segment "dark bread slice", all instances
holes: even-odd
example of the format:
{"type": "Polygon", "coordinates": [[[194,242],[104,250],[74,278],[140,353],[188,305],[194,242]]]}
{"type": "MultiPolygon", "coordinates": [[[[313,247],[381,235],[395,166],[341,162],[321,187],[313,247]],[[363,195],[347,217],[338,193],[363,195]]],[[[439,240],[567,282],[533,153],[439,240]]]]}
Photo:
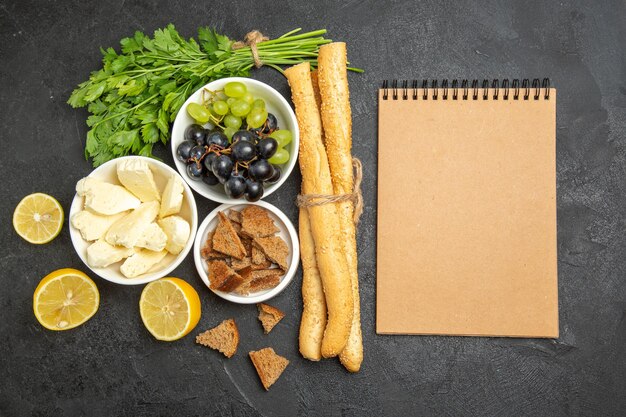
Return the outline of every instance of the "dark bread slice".
{"type": "MultiPolygon", "coordinates": [[[[260,264],[256,264],[252,263],[251,266],[252,270],[264,270],[270,268],[272,264],[271,261],[267,260],[265,262],[260,264]]],[[[280,269],[276,269],[277,272],[280,269]]]]}
{"type": "Polygon", "coordinates": [[[214,235],[214,231],[208,233],[206,242],[205,243],[201,250],[201,255],[203,259],[210,259],[208,260],[217,259],[222,259],[227,256],[213,249],[212,241],[214,235]]]}
{"type": "Polygon", "coordinates": [[[228,358],[232,357],[236,352],[240,340],[238,329],[234,319],[225,320],[217,326],[196,336],[196,343],[200,344],[219,351],[225,355],[228,358]]]}
{"type": "Polygon", "coordinates": [[[253,278],[247,285],[247,292],[252,293],[267,290],[276,287],[280,283],[281,279],[281,275],[276,274],[272,275],[269,275],[257,278],[253,278]]]}
{"type": "Polygon", "coordinates": [[[236,289],[244,282],[243,278],[223,261],[219,260],[209,262],[209,274],[210,287],[211,289],[226,292],[230,292],[236,289]]]}
{"type": "Polygon", "coordinates": [[[267,391],[275,383],[284,371],[289,363],[289,360],[275,353],[273,349],[269,347],[260,350],[249,352],[249,355],[264,387],[267,391]]]}
{"type": "Polygon", "coordinates": [[[252,246],[251,251],[252,263],[256,265],[261,264],[268,260],[267,259],[264,254],[262,250],[255,246],[252,246]]]}
{"type": "Polygon", "coordinates": [[[242,223],[242,233],[252,237],[265,237],[273,235],[279,231],[274,222],[269,215],[268,211],[261,207],[252,204],[241,211],[242,223]]]}
{"type": "Polygon", "coordinates": [[[224,214],[223,212],[218,212],[219,221],[213,237],[212,244],[213,249],[240,260],[246,256],[246,251],[233,225],[224,214]]]}
{"type": "Polygon", "coordinates": [[[252,257],[252,250],[254,246],[253,243],[252,239],[246,236],[242,236],[240,233],[240,238],[246,252],[246,257],[252,257]]]}
{"type": "Polygon", "coordinates": [[[242,222],[242,217],[241,212],[233,209],[230,209],[227,215],[230,221],[241,224],[242,222]]]}
{"type": "Polygon", "coordinates": [[[231,267],[236,271],[238,271],[250,266],[251,266],[252,261],[250,257],[246,257],[240,260],[233,260],[231,264],[231,267]]]}
{"type": "Polygon", "coordinates": [[[252,278],[254,279],[275,275],[282,276],[286,272],[279,268],[265,269],[255,270],[253,267],[252,278]]]}
{"type": "Polygon", "coordinates": [[[270,236],[268,237],[258,237],[254,239],[254,245],[261,249],[265,255],[265,256],[284,270],[288,269],[287,259],[289,255],[289,250],[287,245],[283,239],[277,236],[270,236]]]}
{"type": "Polygon", "coordinates": [[[279,309],[270,305],[263,303],[259,303],[257,306],[259,313],[258,318],[261,322],[264,329],[265,334],[268,334],[275,326],[279,322],[284,318],[285,315],[286,314],[279,309]]]}
{"type": "Polygon", "coordinates": [[[243,281],[242,284],[235,289],[235,292],[240,295],[248,295],[249,293],[248,289],[250,284],[253,280],[252,273],[253,272],[251,266],[242,269],[237,273],[242,277],[243,281]]]}

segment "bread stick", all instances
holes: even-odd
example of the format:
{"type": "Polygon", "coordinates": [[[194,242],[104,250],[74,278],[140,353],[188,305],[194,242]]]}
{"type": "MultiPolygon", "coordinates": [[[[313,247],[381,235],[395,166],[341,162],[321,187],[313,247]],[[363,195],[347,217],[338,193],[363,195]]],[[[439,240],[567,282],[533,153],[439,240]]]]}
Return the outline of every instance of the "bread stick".
{"type": "MultiPolygon", "coordinates": [[[[324,204],[307,208],[312,234],[315,244],[316,259],[322,282],[327,306],[328,317],[321,348],[321,357],[335,357],[345,348],[352,326],[353,300],[350,277],[345,256],[342,250],[338,212],[335,204],[324,204]]],[[[291,89],[300,131],[299,162],[302,174],[302,193],[307,194],[332,194],[333,190],[327,156],[322,139],[322,130],[320,117],[312,86],[309,63],[302,63],[284,70],[291,89]]]]}
{"type": "MultiPolygon", "coordinates": [[[[342,42],[336,42],[320,47],[318,59],[319,66],[318,73],[318,79],[321,98],[321,116],[324,132],[324,137],[334,192],[336,194],[348,194],[353,192],[353,172],[351,150],[352,141],[351,114],[347,76],[347,67],[346,44],[342,42]]],[[[355,225],[353,220],[354,204],[350,201],[338,203],[338,211],[340,220],[342,249],[345,254],[349,271],[353,296],[353,316],[350,336],[346,346],[339,356],[341,362],[348,371],[353,372],[359,371],[363,358],[363,350],[360,317],[360,305],[355,225]]]]}
{"type": "Polygon", "coordinates": [[[315,255],[315,245],[311,231],[307,208],[301,208],[299,212],[299,229],[300,251],[303,271],[302,286],[303,310],[300,327],[299,340],[299,350],[304,358],[318,362],[321,358],[321,346],[327,319],[326,303],[322,284],[315,255]]]}
{"type": "MultiPolygon", "coordinates": [[[[303,276],[302,286],[303,308],[299,337],[299,349],[303,357],[313,361],[321,360],[321,346],[327,318],[326,301],[315,255],[315,246],[310,227],[307,208],[301,208],[299,218],[299,230],[303,276]]],[[[321,100],[317,83],[317,71],[311,72],[312,84],[316,103],[319,106],[321,100]]]]}

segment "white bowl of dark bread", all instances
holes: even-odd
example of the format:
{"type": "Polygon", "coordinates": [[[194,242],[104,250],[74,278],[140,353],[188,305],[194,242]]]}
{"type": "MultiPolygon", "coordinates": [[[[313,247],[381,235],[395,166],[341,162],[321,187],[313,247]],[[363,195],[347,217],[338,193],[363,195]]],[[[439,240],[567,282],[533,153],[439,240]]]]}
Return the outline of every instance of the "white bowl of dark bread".
{"type": "Polygon", "coordinates": [[[205,285],[221,298],[238,304],[254,304],[268,300],[280,294],[291,282],[297,271],[300,257],[298,235],[292,223],[283,212],[273,205],[263,201],[253,202],[244,202],[236,204],[222,204],[212,211],[199,226],[196,237],[193,251],[196,268],[205,285]],[[287,245],[289,252],[287,260],[288,267],[277,286],[273,288],[245,295],[238,294],[234,292],[226,292],[210,289],[210,280],[207,261],[202,256],[201,251],[207,239],[208,234],[216,228],[218,221],[218,212],[226,212],[231,209],[239,211],[250,205],[257,205],[267,210],[270,217],[279,230],[276,235],[282,238],[287,245]]]}

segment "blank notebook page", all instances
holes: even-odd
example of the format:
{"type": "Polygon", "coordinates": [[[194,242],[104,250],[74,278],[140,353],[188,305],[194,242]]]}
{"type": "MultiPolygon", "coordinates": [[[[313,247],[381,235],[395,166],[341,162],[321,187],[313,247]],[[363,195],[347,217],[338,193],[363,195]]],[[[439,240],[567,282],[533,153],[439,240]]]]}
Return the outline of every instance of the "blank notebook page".
{"type": "Polygon", "coordinates": [[[377,270],[377,333],[501,336],[520,337],[558,337],[555,132],[556,91],[551,88],[549,98],[534,99],[492,98],[494,90],[489,89],[488,99],[483,101],[483,89],[478,89],[478,99],[442,99],[443,89],[438,89],[438,100],[432,100],[432,90],[427,89],[428,100],[423,100],[421,88],[416,97],[383,99],[383,90],[379,91],[377,270]]]}

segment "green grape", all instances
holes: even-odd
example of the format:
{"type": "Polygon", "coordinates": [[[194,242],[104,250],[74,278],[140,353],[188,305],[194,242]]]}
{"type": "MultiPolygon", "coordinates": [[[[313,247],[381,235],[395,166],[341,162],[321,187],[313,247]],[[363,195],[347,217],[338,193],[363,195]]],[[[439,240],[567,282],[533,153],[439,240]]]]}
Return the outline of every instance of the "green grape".
{"type": "Polygon", "coordinates": [[[223,132],[227,137],[230,141],[231,139],[233,135],[233,134],[238,130],[233,128],[227,127],[223,130],[223,132]]]}
{"type": "Polygon", "coordinates": [[[265,109],[266,105],[263,99],[257,99],[252,102],[252,108],[258,108],[265,109]]]}
{"type": "Polygon", "coordinates": [[[221,116],[225,115],[229,112],[229,108],[228,104],[224,101],[218,100],[220,101],[215,101],[212,106],[213,109],[215,113],[221,116]]]}
{"type": "Polygon", "coordinates": [[[252,104],[255,100],[253,95],[249,92],[248,92],[241,98],[249,104],[252,104]]]}
{"type": "Polygon", "coordinates": [[[224,92],[227,96],[237,98],[241,98],[247,93],[247,89],[244,83],[238,82],[230,82],[224,85],[224,92]]]}
{"type": "Polygon", "coordinates": [[[218,118],[218,120],[221,116],[216,113],[212,105],[208,105],[208,107],[205,107],[214,118],[218,118]]]}
{"type": "Polygon", "coordinates": [[[223,91],[218,91],[215,95],[215,100],[227,101],[228,97],[223,91]]]}
{"type": "Polygon", "coordinates": [[[205,107],[197,103],[190,103],[187,107],[187,112],[194,120],[200,124],[204,124],[208,122],[210,118],[210,114],[209,110],[205,107]]]}
{"type": "Polygon", "coordinates": [[[247,115],[250,111],[250,103],[249,105],[246,101],[239,99],[238,99],[229,107],[231,108],[231,112],[234,116],[239,117],[243,117],[247,115]]]}
{"type": "Polygon", "coordinates": [[[231,114],[227,114],[223,119],[223,123],[227,128],[231,128],[236,130],[240,128],[242,124],[242,119],[231,114]]]}
{"type": "Polygon", "coordinates": [[[268,162],[272,164],[279,165],[286,163],[289,160],[290,156],[288,151],[280,147],[272,157],[268,159],[268,162]]]}
{"type": "Polygon", "coordinates": [[[275,139],[278,143],[278,147],[280,148],[284,147],[292,141],[292,134],[289,130],[283,129],[279,130],[277,130],[271,133],[269,136],[275,139]]]}
{"type": "Polygon", "coordinates": [[[238,101],[236,100],[238,99],[230,97],[232,98],[228,98],[226,101],[229,107],[233,105],[232,104],[236,101],[238,101]]]}
{"type": "Polygon", "coordinates": [[[268,115],[267,111],[263,109],[256,108],[256,109],[251,110],[247,116],[246,120],[249,128],[253,128],[255,129],[261,127],[264,123],[268,115]]]}

